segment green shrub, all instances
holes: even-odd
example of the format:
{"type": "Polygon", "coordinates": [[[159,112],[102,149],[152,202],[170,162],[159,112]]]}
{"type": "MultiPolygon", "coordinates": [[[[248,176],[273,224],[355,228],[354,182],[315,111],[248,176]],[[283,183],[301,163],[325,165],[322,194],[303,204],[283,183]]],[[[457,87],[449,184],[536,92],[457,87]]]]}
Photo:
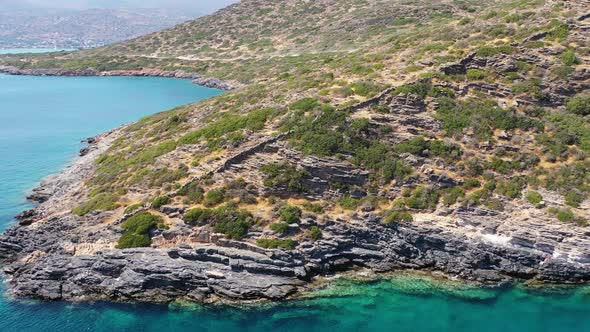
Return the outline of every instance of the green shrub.
{"type": "Polygon", "coordinates": [[[373,142],[366,147],[360,147],[356,150],[355,163],[368,169],[373,171],[373,175],[376,180],[386,184],[395,179],[402,180],[412,173],[413,169],[409,166],[405,164],[395,155],[390,146],[379,142],[373,142]]]}
{"type": "Polygon", "coordinates": [[[461,198],[465,197],[465,191],[460,187],[454,187],[449,189],[445,190],[442,196],[442,200],[445,205],[450,206],[454,204],[458,201],[459,198],[461,198]]]}
{"type": "Polygon", "coordinates": [[[519,14],[515,13],[511,14],[510,14],[504,17],[505,22],[508,23],[515,23],[519,22],[522,18],[519,14]]]}
{"type": "Polygon", "coordinates": [[[321,229],[317,226],[312,226],[309,231],[309,234],[311,238],[315,241],[316,241],[322,237],[322,233],[321,229]]]}
{"type": "Polygon", "coordinates": [[[413,190],[410,196],[404,199],[404,203],[408,208],[421,210],[432,209],[436,208],[439,199],[439,195],[437,191],[430,188],[418,187],[414,190],[413,190]]]}
{"type": "Polygon", "coordinates": [[[555,214],[558,219],[559,220],[563,222],[570,222],[574,221],[576,216],[575,215],[572,210],[568,209],[558,209],[556,213],[555,214]]]}
{"type": "Polygon", "coordinates": [[[478,80],[482,80],[486,77],[486,73],[480,70],[476,69],[468,69],[466,74],[466,78],[473,81],[478,80]]]}
{"type": "Polygon", "coordinates": [[[496,189],[498,193],[504,196],[514,199],[520,197],[523,188],[526,181],[522,178],[513,178],[509,180],[498,182],[496,189]]]}
{"type": "Polygon", "coordinates": [[[226,192],[225,188],[219,188],[210,190],[206,193],[205,198],[203,204],[207,207],[212,207],[218,205],[223,202],[225,201],[226,196],[226,192]]]}
{"type": "Polygon", "coordinates": [[[541,100],[546,98],[541,86],[542,80],[535,78],[526,81],[513,84],[512,88],[512,92],[516,94],[521,94],[526,93],[536,99],[541,100]]]}
{"type": "Polygon", "coordinates": [[[577,57],[574,51],[570,50],[566,50],[561,56],[561,59],[563,63],[567,66],[571,66],[575,65],[580,64],[580,60],[577,57]]]}
{"type": "Polygon", "coordinates": [[[390,225],[402,223],[410,223],[413,221],[413,217],[410,212],[404,211],[400,211],[395,210],[388,212],[384,220],[384,224],[390,225]]]}
{"type": "Polygon", "coordinates": [[[479,180],[475,179],[467,179],[463,185],[462,186],[465,190],[474,189],[472,188],[477,188],[481,187],[481,183],[479,180]]]}
{"type": "Polygon", "coordinates": [[[289,229],[289,225],[287,223],[283,222],[275,222],[277,223],[273,223],[269,226],[272,231],[278,234],[279,234],[283,235],[287,233],[289,229]]]}
{"type": "Polygon", "coordinates": [[[303,208],[307,211],[309,211],[315,213],[322,213],[324,209],[322,205],[323,204],[317,203],[306,202],[303,204],[303,208]]]}
{"type": "Polygon", "coordinates": [[[146,235],[140,235],[133,233],[129,232],[125,232],[119,239],[116,247],[119,249],[134,248],[145,247],[149,247],[151,244],[151,238],[146,235]]]}
{"type": "Polygon", "coordinates": [[[167,204],[171,201],[170,197],[166,196],[160,196],[156,198],[155,198],[152,203],[152,207],[155,209],[158,209],[163,206],[167,204]]]}
{"type": "Polygon", "coordinates": [[[455,93],[453,89],[444,87],[436,86],[429,91],[429,95],[436,98],[441,97],[448,97],[453,98],[455,97],[455,93]]]}
{"type": "Polygon", "coordinates": [[[425,98],[428,94],[431,88],[429,84],[423,83],[413,83],[415,84],[410,84],[401,86],[396,88],[392,93],[393,95],[406,94],[414,94],[422,98],[425,98]]]}
{"type": "Polygon", "coordinates": [[[263,248],[270,249],[275,249],[280,248],[286,250],[292,250],[295,244],[293,240],[289,239],[279,239],[265,238],[261,238],[256,241],[257,245],[263,248]]]}
{"type": "Polygon", "coordinates": [[[526,197],[527,201],[536,207],[539,208],[541,203],[543,200],[543,198],[541,194],[536,191],[530,190],[529,190],[526,195],[526,197]]]}
{"type": "Polygon", "coordinates": [[[351,84],[351,88],[354,90],[355,94],[360,96],[367,97],[371,97],[375,95],[381,91],[382,87],[380,85],[373,83],[360,81],[362,82],[356,82],[351,84]]]}
{"type": "Polygon", "coordinates": [[[466,196],[465,202],[468,202],[473,204],[477,206],[483,204],[489,199],[491,199],[492,194],[495,189],[495,182],[491,181],[492,182],[487,182],[482,189],[475,191],[466,196]]]}
{"type": "Polygon", "coordinates": [[[532,65],[526,62],[522,61],[517,61],[516,64],[518,71],[521,72],[526,73],[530,71],[532,67],[532,65]]]}
{"type": "Polygon", "coordinates": [[[109,211],[117,209],[119,206],[117,203],[119,197],[110,193],[98,193],[88,201],[73,209],[72,213],[79,216],[83,216],[91,212],[100,210],[103,211],[109,211]]]}
{"type": "Polygon", "coordinates": [[[507,174],[512,172],[513,170],[518,168],[518,163],[514,161],[504,160],[500,158],[493,156],[495,157],[492,157],[491,161],[487,162],[484,164],[484,168],[488,170],[492,170],[499,173],[503,174],[507,174]]]}
{"type": "Polygon", "coordinates": [[[520,75],[516,72],[508,72],[504,73],[504,75],[508,80],[513,81],[520,79],[520,75]]]}
{"type": "Polygon", "coordinates": [[[590,151],[590,125],[579,115],[568,113],[552,112],[545,118],[551,122],[556,132],[553,138],[553,141],[559,144],[571,146],[572,145],[577,145],[581,150],[590,151]]]}
{"type": "Polygon", "coordinates": [[[187,224],[196,225],[204,225],[208,224],[212,226],[215,232],[224,234],[229,238],[238,240],[244,237],[247,233],[249,228],[254,222],[254,217],[247,211],[237,209],[234,205],[228,204],[227,205],[219,207],[215,209],[206,209],[196,208],[189,211],[184,215],[183,219],[187,224]]]}
{"type": "Polygon", "coordinates": [[[573,67],[569,66],[559,66],[552,69],[552,73],[556,76],[565,80],[566,79],[567,79],[569,75],[573,74],[575,71],[575,69],[573,67]]]}
{"type": "Polygon", "coordinates": [[[575,208],[579,208],[581,204],[585,199],[586,197],[579,192],[575,191],[570,191],[566,194],[565,199],[565,204],[575,208]]]}
{"type": "Polygon", "coordinates": [[[149,247],[151,244],[151,239],[149,233],[152,229],[159,227],[164,227],[162,217],[146,212],[139,212],[125,221],[121,226],[125,231],[118,241],[117,248],[121,249],[141,247],[149,247]]]}
{"type": "Polygon", "coordinates": [[[188,224],[199,225],[203,225],[210,221],[213,215],[213,211],[209,209],[196,208],[190,210],[184,214],[183,218],[184,222],[188,224]]]}
{"type": "Polygon", "coordinates": [[[218,147],[225,139],[228,135],[240,130],[248,129],[256,132],[262,130],[269,119],[273,118],[279,114],[276,109],[268,109],[253,110],[246,115],[230,114],[225,114],[218,120],[201,129],[192,132],[185,135],[178,140],[178,144],[183,145],[190,145],[199,143],[203,139],[207,140],[209,146],[213,148],[218,147]]]}
{"type": "Polygon", "coordinates": [[[222,207],[215,209],[212,216],[214,228],[214,231],[223,234],[228,238],[238,240],[243,238],[247,233],[254,220],[253,215],[244,210],[239,210],[230,205],[227,205],[222,207]]]}
{"type": "Polygon", "coordinates": [[[570,29],[568,24],[564,22],[557,20],[553,20],[547,27],[547,39],[551,40],[555,40],[561,42],[566,40],[569,34],[570,29]]]}
{"type": "Polygon", "coordinates": [[[480,57],[491,57],[502,53],[503,54],[510,54],[514,52],[515,48],[509,45],[502,45],[504,46],[493,47],[489,46],[485,46],[481,47],[476,51],[476,55],[480,57]]]}
{"type": "Polygon", "coordinates": [[[125,208],[124,213],[125,214],[129,214],[134,212],[140,208],[143,207],[143,204],[139,203],[128,206],[128,207],[125,208]]]}
{"type": "Polygon", "coordinates": [[[568,100],[566,104],[566,108],[568,112],[579,115],[584,116],[590,115],[590,95],[578,95],[568,100]]]}
{"type": "Polygon", "coordinates": [[[539,130],[544,128],[542,122],[519,114],[513,109],[506,110],[498,106],[496,101],[488,99],[472,99],[467,101],[457,102],[450,98],[438,98],[439,106],[437,110],[437,119],[443,122],[443,129],[450,134],[461,132],[467,128],[472,128],[478,138],[485,139],[490,139],[495,129],[513,130],[518,128],[524,130],[539,130]]]}
{"type": "Polygon", "coordinates": [[[355,210],[360,206],[361,202],[359,199],[356,199],[349,196],[347,196],[343,198],[338,202],[339,206],[346,210],[355,210]]]}
{"type": "Polygon", "coordinates": [[[263,183],[266,187],[275,188],[275,189],[284,188],[292,192],[301,193],[306,191],[303,181],[310,174],[304,170],[300,170],[294,165],[287,162],[281,163],[275,163],[277,162],[267,164],[261,167],[261,171],[265,176],[263,183]]]}
{"type": "Polygon", "coordinates": [[[288,224],[299,223],[302,215],[302,212],[300,208],[294,206],[288,205],[283,205],[279,210],[279,215],[280,219],[288,224]]]}
{"type": "Polygon", "coordinates": [[[203,200],[205,191],[204,190],[199,184],[195,182],[191,182],[183,187],[178,191],[178,194],[182,196],[186,196],[191,203],[199,203],[203,200]]]}
{"type": "Polygon", "coordinates": [[[293,110],[300,110],[305,112],[310,111],[320,106],[319,102],[317,99],[313,98],[304,98],[292,103],[289,107],[293,110]]]}

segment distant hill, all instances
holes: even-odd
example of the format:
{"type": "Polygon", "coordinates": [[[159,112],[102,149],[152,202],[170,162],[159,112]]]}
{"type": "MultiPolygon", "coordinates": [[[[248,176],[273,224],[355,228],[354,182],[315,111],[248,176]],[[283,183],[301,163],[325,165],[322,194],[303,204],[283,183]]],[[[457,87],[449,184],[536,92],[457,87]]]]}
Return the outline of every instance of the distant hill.
{"type": "Polygon", "coordinates": [[[31,48],[35,47],[46,48],[58,47],[63,48],[90,48],[118,42],[168,28],[196,16],[179,10],[171,9],[88,9],[84,10],[25,10],[0,13],[0,48],[31,48]]]}

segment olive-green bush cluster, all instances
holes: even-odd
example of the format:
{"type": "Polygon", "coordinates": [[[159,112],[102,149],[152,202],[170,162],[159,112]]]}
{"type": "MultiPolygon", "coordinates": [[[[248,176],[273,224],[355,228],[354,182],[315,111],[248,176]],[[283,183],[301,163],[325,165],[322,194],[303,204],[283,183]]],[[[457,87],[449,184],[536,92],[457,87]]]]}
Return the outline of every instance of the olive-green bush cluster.
{"type": "Polygon", "coordinates": [[[465,128],[472,128],[476,136],[481,139],[488,139],[492,136],[495,129],[510,130],[518,129],[527,130],[534,130],[541,131],[544,127],[543,122],[518,113],[512,109],[506,110],[498,106],[497,102],[489,99],[473,99],[461,102],[445,97],[437,99],[440,105],[437,111],[437,119],[442,121],[444,130],[450,134],[462,132],[465,128]]]}
{"type": "Polygon", "coordinates": [[[221,233],[232,239],[240,239],[246,236],[249,229],[254,223],[254,217],[247,211],[238,209],[233,204],[227,204],[227,205],[214,209],[207,209],[197,208],[190,210],[182,217],[186,224],[203,226],[204,225],[211,225],[215,232],[221,233]]]}
{"type": "Polygon", "coordinates": [[[117,209],[119,206],[117,202],[119,198],[118,196],[110,193],[98,193],[92,197],[86,202],[73,209],[72,213],[79,216],[83,216],[91,212],[96,211],[108,211],[117,209]]]}
{"type": "Polygon", "coordinates": [[[322,237],[322,230],[317,226],[311,226],[309,230],[309,236],[315,241],[316,241],[322,237]]]}
{"type": "Polygon", "coordinates": [[[152,203],[152,207],[155,209],[158,209],[163,206],[167,204],[171,201],[170,197],[166,196],[159,196],[154,199],[152,203]]]}
{"type": "Polygon", "coordinates": [[[284,205],[279,208],[279,214],[280,220],[288,224],[299,223],[302,215],[302,210],[299,208],[295,206],[289,205],[284,205]]]}
{"type": "Polygon", "coordinates": [[[385,214],[385,218],[384,216],[383,222],[388,225],[394,225],[402,223],[410,223],[413,221],[413,217],[411,213],[407,211],[403,210],[397,210],[393,209],[395,210],[387,211],[385,214]]]}
{"type": "Polygon", "coordinates": [[[210,148],[216,148],[222,145],[229,134],[246,129],[253,131],[259,131],[264,128],[267,121],[279,115],[279,112],[275,109],[269,108],[252,111],[245,115],[229,114],[224,115],[218,120],[199,130],[189,133],[179,139],[178,144],[183,145],[197,144],[203,139],[207,141],[210,148]]]}
{"type": "Polygon", "coordinates": [[[207,207],[213,207],[222,203],[227,200],[226,199],[226,189],[224,188],[217,188],[207,191],[207,192],[204,197],[203,204],[207,207]]]}
{"type": "Polygon", "coordinates": [[[117,248],[121,249],[141,247],[149,247],[151,243],[150,231],[156,228],[165,228],[162,217],[154,215],[148,212],[139,212],[125,221],[121,226],[124,230],[124,232],[118,241],[117,248]]]}
{"type": "Polygon", "coordinates": [[[536,208],[540,208],[543,201],[543,196],[538,192],[533,190],[529,190],[526,194],[526,196],[525,196],[528,202],[535,206],[536,208]]]}
{"type": "Polygon", "coordinates": [[[292,192],[298,193],[302,193],[306,191],[303,180],[310,175],[307,171],[298,168],[294,165],[287,162],[280,163],[274,162],[262,166],[260,170],[265,176],[263,183],[266,187],[275,188],[275,189],[284,188],[292,192]]]}
{"type": "Polygon", "coordinates": [[[286,250],[291,250],[295,247],[295,242],[291,239],[287,239],[265,238],[261,238],[256,240],[257,245],[263,248],[270,249],[278,249],[278,248],[286,250]]]}
{"type": "Polygon", "coordinates": [[[205,191],[197,182],[193,181],[181,188],[177,193],[181,196],[186,196],[187,200],[187,202],[192,203],[201,203],[204,197],[205,191]]]}
{"type": "Polygon", "coordinates": [[[561,222],[574,223],[580,226],[588,226],[588,220],[582,217],[578,216],[575,212],[568,208],[550,208],[549,211],[552,214],[561,222]]]}

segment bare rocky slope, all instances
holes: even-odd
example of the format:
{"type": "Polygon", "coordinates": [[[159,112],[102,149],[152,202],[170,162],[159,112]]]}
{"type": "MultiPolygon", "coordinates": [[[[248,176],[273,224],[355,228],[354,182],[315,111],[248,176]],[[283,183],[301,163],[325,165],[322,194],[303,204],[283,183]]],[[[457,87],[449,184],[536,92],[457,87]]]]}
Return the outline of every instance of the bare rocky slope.
{"type": "Polygon", "coordinates": [[[30,197],[42,204],[20,216],[21,222],[0,236],[0,252],[10,291],[15,296],[59,300],[110,300],[164,302],[180,299],[204,302],[282,299],[307,288],[315,277],[359,269],[383,272],[401,269],[440,271],[451,277],[497,286],[517,280],[552,283],[587,283],[590,279],[590,231],[588,227],[590,182],[590,98],[587,94],[590,81],[590,14],[584,1],[417,1],[363,2],[317,1],[300,15],[301,50],[281,37],[290,12],[299,3],[247,0],[211,16],[122,45],[80,53],[0,58],[0,65],[13,74],[79,74],[81,69],[99,75],[159,73],[213,77],[235,82],[224,95],[151,116],[95,138],[71,167],[45,181],[30,197]],[[272,49],[246,47],[222,60],[206,60],[212,53],[225,52],[227,42],[249,34],[276,36],[272,49]],[[270,21],[274,34],[245,21],[254,18],[253,10],[270,21]],[[187,54],[177,40],[210,44],[206,49],[187,54]],[[215,20],[226,23],[222,32],[207,30],[215,20]],[[336,33],[344,30],[364,37],[357,40],[336,33]],[[317,49],[319,39],[342,37],[317,49]],[[156,38],[164,44],[156,50],[147,47],[156,38]]]}

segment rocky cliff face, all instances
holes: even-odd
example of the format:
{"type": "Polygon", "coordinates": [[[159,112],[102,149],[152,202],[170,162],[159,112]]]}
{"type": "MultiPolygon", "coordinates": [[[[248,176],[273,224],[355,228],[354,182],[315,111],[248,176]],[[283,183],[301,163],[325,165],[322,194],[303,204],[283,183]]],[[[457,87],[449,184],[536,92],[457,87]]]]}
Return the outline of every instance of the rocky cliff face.
{"type": "MultiPolygon", "coordinates": [[[[497,221],[497,217],[478,216],[461,211],[453,223],[446,217],[433,217],[416,225],[401,225],[394,228],[382,226],[374,215],[366,214],[358,217],[354,223],[327,221],[324,239],[314,242],[302,242],[295,251],[266,250],[239,242],[225,240],[212,235],[209,243],[186,245],[169,248],[153,248],[121,250],[89,247],[86,253],[80,243],[92,239],[105,241],[115,235],[115,229],[83,234],[73,219],[61,218],[33,228],[19,226],[7,232],[0,240],[0,253],[4,259],[10,259],[4,270],[8,278],[11,293],[19,297],[33,297],[51,300],[74,300],[107,299],[126,301],[166,302],[181,298],[202,302],[213,302],[218,300],[241,301],[284,298],[301,290],[316,276],[359,268],[368,268],[379,273],[399,269],[415,269],[441,271],[459,278],[495,285],[517,278],[562,283],[590,282],[590,242],[587,234],[576,234],[565,229],[549,229],[531,215],[509,226],[497,221]],[[536,225],[535,234],[529,233],[536,225]]],[[[178,238],[183,235],[162,233],[162,238],[178,238]]],[[[313,225],[315,219],[304,221],[313,225]]]]}

